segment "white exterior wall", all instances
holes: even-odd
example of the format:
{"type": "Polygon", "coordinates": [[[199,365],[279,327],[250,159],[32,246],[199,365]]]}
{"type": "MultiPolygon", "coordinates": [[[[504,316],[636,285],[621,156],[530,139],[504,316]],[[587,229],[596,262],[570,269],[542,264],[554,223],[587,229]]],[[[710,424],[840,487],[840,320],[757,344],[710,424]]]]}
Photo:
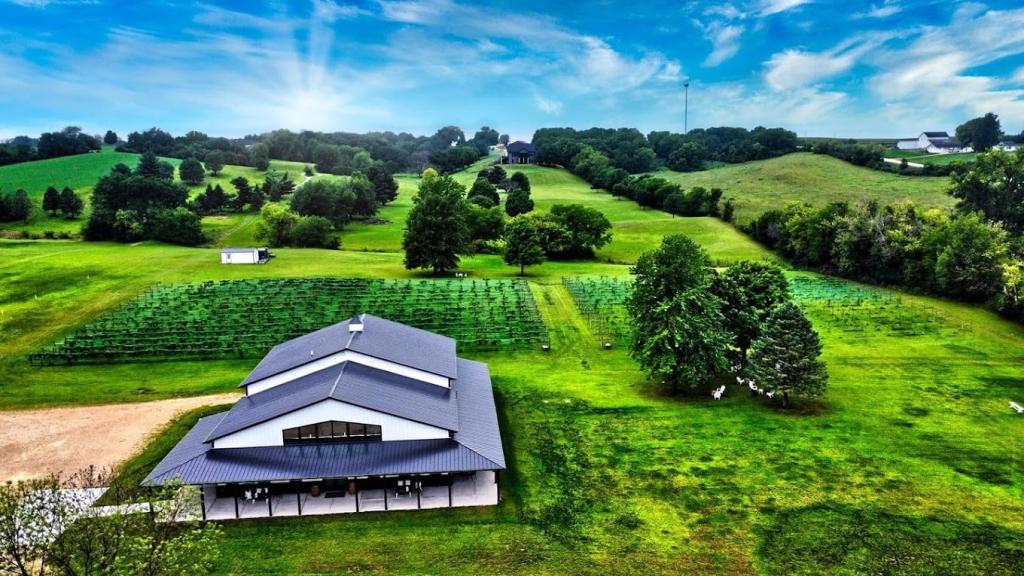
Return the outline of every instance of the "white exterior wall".
{"type": "Polygon", "coordinates": [[[921,149],[919,140],[902,140],[897,142],[897,149],[904,150],[917,150],[921,149]]]}
{"type": "Polygon", "coordinates": [[[390,415],[330,399],[318,403],[234,433],[214,441],[213,445],[214,449],[283,445],[282,430],[332,420],[381,425],[383,441],[431,439],[449,439],[449,431],[444,429],[390,415]]]}
{"type": "Polygon", "coordinates": [[[221,262],[224,264],[254,264],[258,263],[258,250],[252,250],[254,251],[242,253],[235,252],[231,253],[225,252],[221,252],[221,262]]]}
{"type": "Polygon", "coordinates": [[[443,387],[450,388],[450,380],[445,377],[377,358],[372,357],[349,350],[345,350],[267,378],[257,381],[246,386],[247,395],[255,394],[346,361],[350,361],[363,365],[443,387]]]}

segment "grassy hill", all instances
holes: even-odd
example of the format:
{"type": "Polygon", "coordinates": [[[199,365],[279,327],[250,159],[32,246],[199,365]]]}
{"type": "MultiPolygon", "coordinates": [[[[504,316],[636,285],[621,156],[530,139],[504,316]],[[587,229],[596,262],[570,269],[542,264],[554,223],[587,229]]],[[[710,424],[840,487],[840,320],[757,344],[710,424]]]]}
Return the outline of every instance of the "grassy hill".
{"type": "Polygon", "coordinates": [[[911,201],[923,208],[951,206],[955,201],[944,192],[949,180],[944,177],[902,176],[859,167],[828,156],[805,153],[796,153],[773,159],[721,167],[701,172],[683,173],[660,171],[655,174],[687,187],[702,186],[709,188],[715,186],[724,189],[724,198],[733,198],[737,222],[745,223],[767,210],[780,208],[791,202],[804,202],[818,206],[835,201],[855,202],[862,199],[877,199],[882,202],[911,201]]]}
{"type": "MultiPolygon", "coordinates": [[[[1024,419],[1009,412],[1007,402],[1024,398],[1019,359],[1024,358],[1024,329],[978,307],[864,286],[811,273],[788,273],[822,341],[831,382],[825,397],[783,412],[729,383],[725,399],[669,397],[650,382],[620,344],[607,351],[561,281],[567,276],[627,277],[628,263],[670,231],[692,235],[722,261],[771,256],[732,227],[712,219],[673,218],[595,190],[563,170],[525,166],[540,211],[558,202],[580,202],[600,209],[614,222],[615,241],[591,261],[551,262],[529,269],[528,283],[551,337],[552,350],[461,353],[490,365],[510,468],[501,477],[504,501],[499,507],[227,523],[218,573],[302,574],[319,573],[416,574],[784,574],[939,573],[1013,574],[1024,570],[1024,453],[1020,449],[1024,419]]],[[[391,224],[349,226],[340,251],[285,249],[266,266],[222,266],[215,247],[191,248],[164,245],[0,240],[0,407],[5,409],[134,401],[232,391],[257,360],[218,360],[33,368],[25,356],[158,284],[226,279],[326,276],[426,279],[426,274],[404,270],[398,245],[417,177],[401,176],[399,199],[381,213],[391,224]]],[[[462,269],[474,277],[505,278],[519,272],[491,254],[464,258],[462,269]]],[[[138,460],[152,465],[188,427],[171,426],[138,460]]],[[[754,166],[730,167],[685,177],[731,174],[754,166]]],[[[785,193],[803,199],[815,187],[804,183],[785,193]]],[[[233,216],[223,222],[225,230],[245,223],[233,216]]],[[[456,177],[469,183],[477,167],[456,177]]],[[[746,173],[748,191],[761,182],[746,173]]]]}
{"type": "MultiPolygon", "coordinates": [[[[737,233],[732,227],[714,218],[675,218],[662,211],[642,208],[634,202],[612,196],[605,192],[593,189],[583,180],[562,169],[533,166],[507,167],[509,173],[520,171],[529,177],[536,211],[546,211],[556,204],[581,204],[601,211],[613,224],[613,241],[597,252],[598,259],[617,263],[632,263],[640,253],[656,245],[665,234],[684,233],[703,243],[715,261],[728,263],[740,259],[775,259],[772,254],[745,236],[737,233]]],[[[391,252],[400,252],[404,224],[419,182],[418,176],[401,174],[398,178],[400,186],[398,200],[380,210],[380,218],[388,220],[387,224],[351,223],[342,234],[343,249],[391,252]]],[[[469,169],[456,174],[455,178],[468,187],[475,179],[478,171],[489,164],[479,163],[469,169]]]]}
{"type": "MultiPolygon", "coordinates": [[[[69,220],[59,217],[51,217],[41,209],[42,198],[47,187],[53,185],[59,190],[68,185],[79,194],[85,203],[85,211],[82,218],[89,213],[91,189],[99,178],[110,173],[111,168],[120,162],[133,168],[138,162],[139,154],[118,152],[106,145],[101,152],[16,164],[0,167],[0,190],[11,192],[18,189],[25,189],[35,207],[29,223],[14,222],[0,223],[0,230],[12,230],[39,233],[50,231],[77,234],[84,220],[69,220]]],[[[219,184],[228,191],[233,190],[229,182],[236,177],[243,176],[254,182],[260,182],[265,174],[251,167],[227,165],[217,176],[207,175],[202,185],[190,187],[190,192],[193,196],[203,190],[207,184],[215,185],[219,184]]],[[[238,232],[239,225],[247,230],[254,221],[253,215],[233,215],[210,217],[204,218],[204,228],[215,240],[220,241],[225,235],[238,232]]],[[[305,163],[273,160],[270,169],[289,173],[295,182],[303,182],[305,163]]],[[[238,237],[225,239],[243,243],[252,239],[244,233],[238,237]]],[[[176,166],[181,163],[179,159],[162,158],[176,166]]],[[[318,175],[317,177],[335,177],[328,175],[318,175]]]]}

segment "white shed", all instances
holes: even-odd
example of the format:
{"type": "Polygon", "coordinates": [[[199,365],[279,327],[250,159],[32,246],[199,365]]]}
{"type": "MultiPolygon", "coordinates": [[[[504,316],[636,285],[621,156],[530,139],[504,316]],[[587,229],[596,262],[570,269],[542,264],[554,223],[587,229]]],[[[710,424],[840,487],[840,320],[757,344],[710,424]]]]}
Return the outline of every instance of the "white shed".
{"type": "Polygon", "coordinates": [[[267,262],[269,258],[269,252],[267,248],[223,248],[221,252],[221,264],[263,264],[267,262]]]}

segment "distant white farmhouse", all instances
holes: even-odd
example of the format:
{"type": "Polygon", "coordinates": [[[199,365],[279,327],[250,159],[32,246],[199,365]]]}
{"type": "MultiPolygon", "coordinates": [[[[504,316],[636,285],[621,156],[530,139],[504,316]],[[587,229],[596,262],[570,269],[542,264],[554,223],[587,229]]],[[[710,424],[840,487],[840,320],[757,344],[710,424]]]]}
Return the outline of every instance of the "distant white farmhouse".
{"type": "Polygon", "coordinates": [[[946,132],[923,132],[917,139],[909,140],[902,140],[897,142],[897,148],[901,150],[919,150],[934,154],[940,154],[970,152],[974,151],[969,147],[963,146],[956,138],[952,137],[946,132]]]}
{"type": "Polygon", "coordinates": [[[1021,145],[1016,142],[1010,141],[1002,141],[992,148],[1008,152],[1014,152],[1018,150],[1021,145]]]}
{"type": "Polygon", "coordinates": [[[269,252],[267,248],[223,248],[221,252],[221,264],[265,264],[269,259],[269,252]]]}

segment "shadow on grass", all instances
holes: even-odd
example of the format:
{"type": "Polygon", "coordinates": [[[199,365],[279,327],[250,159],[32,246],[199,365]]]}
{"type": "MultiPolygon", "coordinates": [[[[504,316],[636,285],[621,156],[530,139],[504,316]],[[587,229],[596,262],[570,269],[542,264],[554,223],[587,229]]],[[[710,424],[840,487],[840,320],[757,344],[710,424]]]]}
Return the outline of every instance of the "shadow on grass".
{"type": "Polygon", "coordinates": [[[988,523],[976,523],[950,518],[901,516],[872,509],[858,509],[835,503],[820,503],[811,506],[775,512],[761,529],[758,551],[767,574],[788,574],[967,575],[1009,576],[1024,573],[1024,533],[988,523]]]}

